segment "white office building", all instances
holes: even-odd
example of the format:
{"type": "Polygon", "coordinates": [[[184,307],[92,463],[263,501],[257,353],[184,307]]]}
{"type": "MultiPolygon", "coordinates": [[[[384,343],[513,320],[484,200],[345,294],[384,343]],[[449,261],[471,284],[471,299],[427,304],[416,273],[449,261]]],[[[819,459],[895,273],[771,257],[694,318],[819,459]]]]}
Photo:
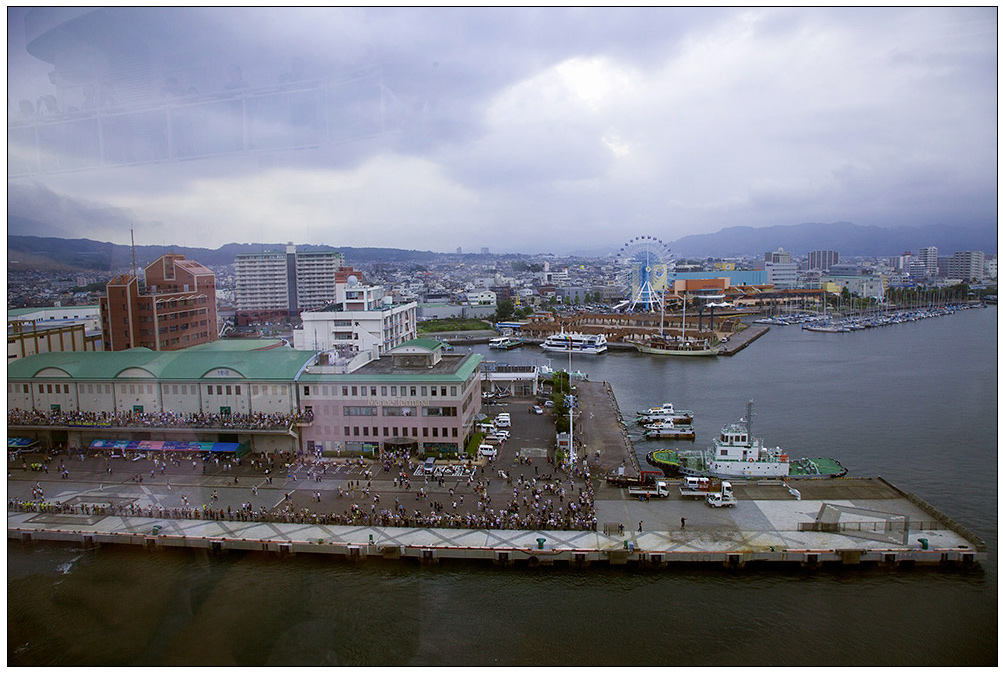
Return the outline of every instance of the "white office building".
{"type": "Polygon", "coordinates": [[[336,285],[336,301],[318,311],[305,311],[301,313],[302,327],[293,331],[294,342],[293,347],[298,350],[324,351],[333,350],[343,355],[367,351],[378,357],[407,341],[417,338],[417,302],[394,304],[390,296],[385,296],[382,286],[361,286],[354,277],[350,277],[348,283],[336,285]]]}

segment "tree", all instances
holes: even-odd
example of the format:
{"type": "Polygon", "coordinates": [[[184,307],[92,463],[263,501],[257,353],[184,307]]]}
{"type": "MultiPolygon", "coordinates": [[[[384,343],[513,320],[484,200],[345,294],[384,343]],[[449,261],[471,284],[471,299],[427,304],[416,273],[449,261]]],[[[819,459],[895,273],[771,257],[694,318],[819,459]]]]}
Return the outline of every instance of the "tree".
{"type": "Polygon", "coordinates": [[[512,317],[515,311],[514,303],[510,300],[498,300],[495,316],[495,321],[500,322],[508,320],[512,317]]]}

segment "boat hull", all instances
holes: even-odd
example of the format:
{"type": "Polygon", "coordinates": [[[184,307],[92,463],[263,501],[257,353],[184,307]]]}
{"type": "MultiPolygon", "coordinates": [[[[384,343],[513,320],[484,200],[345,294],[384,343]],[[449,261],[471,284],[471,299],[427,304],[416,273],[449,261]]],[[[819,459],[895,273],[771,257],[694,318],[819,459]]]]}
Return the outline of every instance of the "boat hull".
{"type": "Polygon", "coordinates": [[[666,349],[638,344],[633,345],[641,353],[661,355],[676,356],[698,357],[703,356],[717,356],[721,350],[717,347],[712,347],[705,349],[690,350],[666,349]]]}

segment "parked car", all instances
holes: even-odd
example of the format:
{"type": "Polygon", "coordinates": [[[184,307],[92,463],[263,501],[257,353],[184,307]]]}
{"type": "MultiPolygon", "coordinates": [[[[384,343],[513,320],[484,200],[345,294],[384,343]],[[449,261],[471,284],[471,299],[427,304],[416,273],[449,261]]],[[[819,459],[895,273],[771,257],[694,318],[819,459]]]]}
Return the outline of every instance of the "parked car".
{"type": "Polygon", "coordinates": [[[493,445],[489,444],[481,444],[478,449],[478,454],[481,456],[492,458],[496,456],[498,451],[497,447],[493,445]]]}
{"type": "Polygon", "coordinates": [[[538,415],[542,415],[544,412],[544,408],[538,405],[534,405],[531,409],[530,412],[538,415]]]}

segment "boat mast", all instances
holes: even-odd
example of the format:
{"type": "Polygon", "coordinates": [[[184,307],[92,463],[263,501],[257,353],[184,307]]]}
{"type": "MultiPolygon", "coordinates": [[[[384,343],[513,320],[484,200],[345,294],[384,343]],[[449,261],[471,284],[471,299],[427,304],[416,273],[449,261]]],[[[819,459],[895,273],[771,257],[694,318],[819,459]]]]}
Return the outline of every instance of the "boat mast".
{"type": "Polygon", "coordinates": [[[753,404],[753,400],[750,399],[747,404],[747,411],[745,419],[746,428],[749,442],[752,443],[752,420],[753,414],[752,410],[753,404]]]}

